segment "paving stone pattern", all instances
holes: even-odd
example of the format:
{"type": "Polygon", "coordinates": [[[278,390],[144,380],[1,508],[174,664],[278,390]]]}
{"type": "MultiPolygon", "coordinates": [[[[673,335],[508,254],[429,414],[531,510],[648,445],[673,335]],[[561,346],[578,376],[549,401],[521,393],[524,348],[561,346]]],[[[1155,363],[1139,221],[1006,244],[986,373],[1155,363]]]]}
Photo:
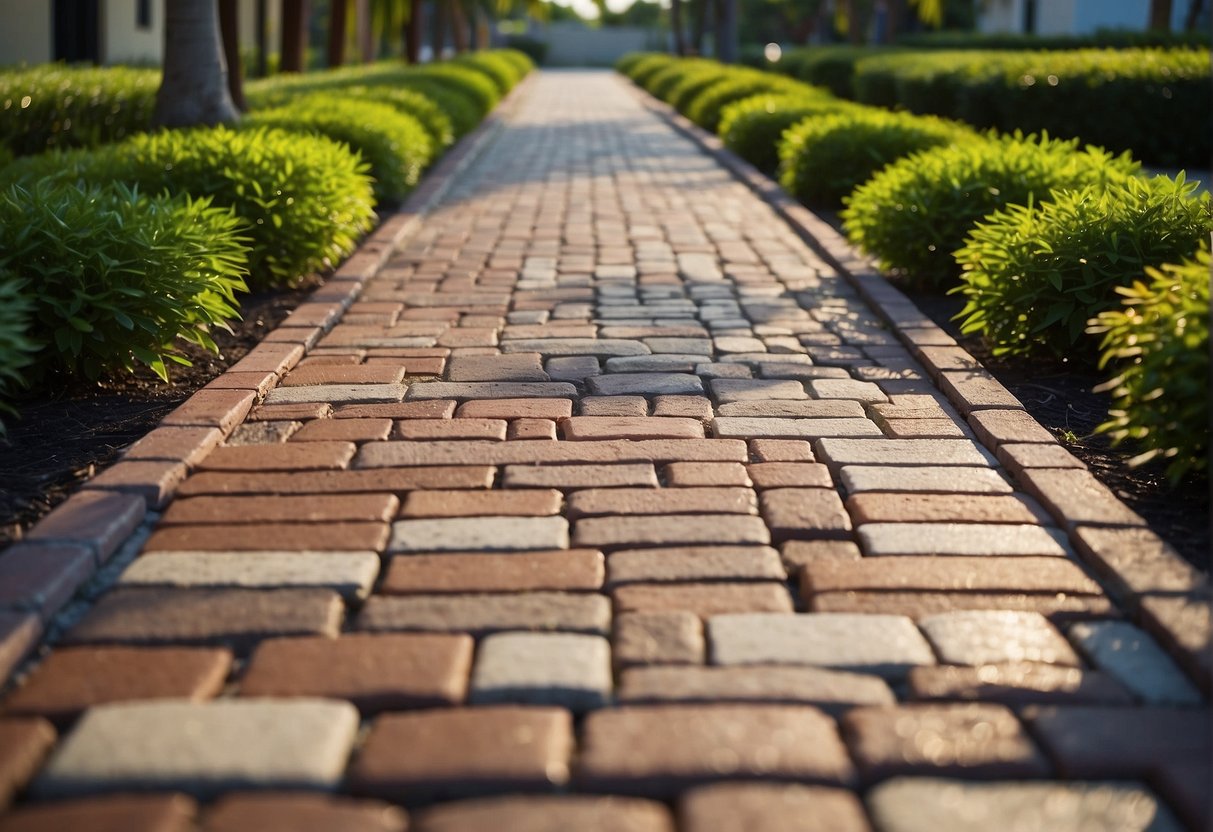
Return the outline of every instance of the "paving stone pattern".
{"type": "MultiPolygon", "coordinates": [[[[607,72],[548,72],[528,85],[493,138],[356,299],[333,280],[237,369],[282,377],[264,399],[219,385],[136,446],[127,465],[156,465],[175,444],[204,445],[140,554],[0,701],[0,830],[85,828],[164,829],[568,830],[657,832],[730,830],[1197,829],[1209,823],[1208,701],[1191,675],[1200,644],[1167,641],[1168,622],[1200,622],[1194,579],[1173,572],[1137,610],[1122,599],[1142,592],[1155,551],[1133,539],[1134,516],[1116,508],[1024,413],[1002,401],[954,408],[919,359],[959,360],[903,301],[908,345],[773,209],[607,72]],[[1070,515],[1065,490],[1077,483],[1095,501],[1070,515]],[[320,301],[346,298],[344,319],[320,301]]],[[[6,567],[30,585],[0,590],[0,657],[11,666],[83,578],[64,578],[109,558],[137,524],[142,499],[164,503],[163,477],[142,486],[133,467],[44,522],[6,567]]]]}

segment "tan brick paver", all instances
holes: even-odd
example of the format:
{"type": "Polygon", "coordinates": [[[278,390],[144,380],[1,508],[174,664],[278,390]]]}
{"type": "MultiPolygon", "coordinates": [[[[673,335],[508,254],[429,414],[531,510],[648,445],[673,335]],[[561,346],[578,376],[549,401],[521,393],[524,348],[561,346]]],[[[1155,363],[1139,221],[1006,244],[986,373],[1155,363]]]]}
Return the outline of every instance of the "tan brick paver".
{"type": "Polygon", "coordinates": [[[45,628],[64,644],[0,695],[0,805],[1,830],[78,828],[88,812],[126,828],[218,832],[275,828],[689,832],[783,829],[912,830],[1119,828],[1208,827],[1208,581],[1187,567],[943,333],[875,275],[848,280],[757,195],[604,72],[546,73],[523,91],[470,160],[375,274],[373,242],[260,346],[42,523],[0,568],[0,665],[18,663],[45,628]],[[92,607],[52,621],[93,568],[116,556],[125,575],[89,589],[92,607]],[[164,509],[132,564],[116,555],[150,508],[164,509]],[[132,797],[116,793],[148,787],[194,794],[132,797]],[[51,559],[81,566],[49,581],[51,559]]]}

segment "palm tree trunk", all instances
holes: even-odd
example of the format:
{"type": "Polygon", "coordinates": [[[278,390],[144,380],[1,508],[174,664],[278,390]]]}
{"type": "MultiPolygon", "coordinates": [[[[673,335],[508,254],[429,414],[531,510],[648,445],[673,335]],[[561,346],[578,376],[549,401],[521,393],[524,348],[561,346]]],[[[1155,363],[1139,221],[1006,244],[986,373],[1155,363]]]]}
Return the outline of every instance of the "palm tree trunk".
{"type": "Polygon", "coordinates": [[[329,13],[329,21],[327,45],[327,66],[331,68],[342,66],[345,62],[345,55],[347,35],[348,3],[344,0],[330,0],[329,13]]]}
{"type": "Polygon", "coordinates": [[[217,124],[237,121],[240,115],[230,95],[219,25],[218,5],[214,0],[175,0],[165,4],[163,79],[157,94],[153,123],[157,126],[176,127],[217,124]]]}
{"type": "Polygon", "coordinates": [[[240,55],[239,30],[237,0],[219,0],[219,22],[227,72],[227,85],[234,105],[241,111],[248,110],[243,94],[243,68],[240,55]]]}
{"type": "Polygon", "coordinates": [[[694,6],[694,13],[692,23],[692,46],[696,55],[702,55],[704,51],[704,42],[708,12],[712,0],[698,0],[694,6]]]}
{"type": "Polygon", "coordinates": [[[375,59],[375,41],[371,16],[370,0],[355,0],[356,39],[359,55],[359,60],[363,63],[369,63],[375,59]]]}
{"type": "Polygon", "coordinates": [[[307,28],[306,23],[308,15],[307,0],[282,0],[281,41],[280,68],[282,72],[302,72],[304,67],[307,39],[307,28]]]}
{"type": "Polygon", "coordinates": [[[423,26],[423,0],[411,0],[408,19],[405,24],[404,31],[405,53],[407,62],[414,65],[420,63],[423,26]]]}
{"type": "Polygon", "coordinates": [[[1185,20],[1185,31],[1194,31],[1196,27],[1204,6],[1204,0],[1190,0],[1190,2],[1185,20]]]}
{"type": "Polygon", "coordinates": [[[254,34],[256,54],[255,72],[257,77],[262,78],[268,75],[268,28],[267,21],[268,15],[267,0],[256,0],[254,14],[254,34]]]}
{"type": "Polygon", "coordinates": [[[1150,0],[1149,23],[1149,28],[1153,30],[1169,31],[1172,11],[1172,0],[1150,0]]]}
{"type": "Polygon", "coordinates": [[[431,32],[431,47],[434,61],[442,59],[445,47],[447,18],[449,17],[448,0],[433,0],[433,18],[431,32]]]}
{"type": "Polygon", "coordinates": [[[686,53],[686,46],[684,36],[682,21],[682,4],[681,0],[671,0],[670,13],[670,22],[673,38],[674,51],[677,56],[684,56],[686,53]]]}
{"type": "Polygon", "coordinates": [[[715,44],[716,58],[723,63],[737,63],[738,53],[737,0],[716,0],[716,11],[715,44]]]}
{"type": "Polygon", "coordinates": [[[453,44],[456,53],[460,54],[466,52],[468,48],[468,29],[466,13],[460,0],[449,0],[451,19],[451,28],[453,44]]]}

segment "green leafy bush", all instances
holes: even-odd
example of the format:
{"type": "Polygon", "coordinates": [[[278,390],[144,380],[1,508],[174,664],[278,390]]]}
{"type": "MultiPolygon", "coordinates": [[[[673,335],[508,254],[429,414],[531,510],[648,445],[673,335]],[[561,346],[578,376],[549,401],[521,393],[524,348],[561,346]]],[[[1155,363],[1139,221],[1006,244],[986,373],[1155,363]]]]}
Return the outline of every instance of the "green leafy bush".
{"type": "Polygon", "coordinates": [[[858,185],[889,163],[915,152],[975,139],[975,134],[964,126],[934,118],[872,109],[854,110],[804,120],[787,131],[779,147],[781,162],[781,185],[803,203],[834,207],[858,185]]]}
{"type": "Polygon", "coordinates": [[[1192,258],[1156,269],[1146,268],[1149,283],[1139,281],[1116,289],[1123,296],[1121,308],[1107,310],[1090,322],[1090,334],[1103,334],[1101,368],[1111,364],[1116,375],[1096,391],[1111,390],[1113,402],[1108,421],[1097,429],[1110,435],[1116,444],[1131,439],[1143,452],[1130,462],[1136,464],[1159,458],[1168,462],[1167,474],[1176,482],[1190,471],[1206,471],[1209,442],[1210,396],[1208,381],[1210,372],[1209,312],[1211,260],[1207,238],[1201,250],[1192,258]]]}
{"type": "Polygon", "coordinates": [[[483,74],[491,80],[495,85],[499,94],[503,96],[507,93],[519,82],[526,72],[514,62],[496,53],[477,52],[460,55],[449,63],[470,68],[483,74]]]}
{"type": "MultiPolygon", "coordinates": [[[[9,403],[15,388],[24,387],[27,383],[23,371],[33,363],[38,346],[29,336],[34,305],[26,293],[30,281],[20,279],[10,270],[0,270],[0,412],[15,413],[9,403]]],[[[0,437],[5,435],[4,424],[0,421],[0,437]]]]}
{"type": "Polygon", "coordinates": [[[354,86],[342,90],[340,94],[346,98],[359,101],[372,101],[391,106],[402,113],[416,119],[425,129],[430,138],[434,157],[453,144],[455,137],[452,120],[443,109],[430,98],[415,90],[393,87],[376,87],[354,86]]]}
{"type": "Polygon", "coordinates": [[[54,64],[0,72],[0,143],[18,155],[39,153],[51,148],[91,146],[114,141],[149,128],[160,78],[159,71],[127,68],[73,68],[54,64]]]}
{"type": "Polygon", "coordinates": [[[664,53],[638,51],[626,53],[617,60],[613,68],[618,72],[632,79],[634,70],[644,62],[654,58],[671,58],[664,53]]]}
{"type": "Polygon", "coordinates": [[[852,192],[841,215],[850,240],[879,259],[884,269],[896,270],[905,281],[922,286],[939,286],[950,282],[959,271],[952,253],[962,245],[965,236],[979,219],[1007,205],[1046,201],[1053,190],[1121,180],[1137,171],[1138,165],[1127,154],[1117,157],[1095,147],[1078,152],[1076,142],[1016,135],[976,140],[916,153],[890,164],[852,192]]]}
{"type": "Polygon", "coordinates": [[[749,70],[733,72],[731,76],[706,88],[691,100],[685,112],[690,119],[700,126],[715,132],[719,125],[722,109],[729,104],[760,94],[812,94],[814,89],[795,81],[768,73],[749,70]]]}
{"type": "Polygon", "coordinates": [[[462,94],[474,102],[478,109],[478,121],[482,119],[499,103],[501,96],[498,86],[482,72],[469,66],[444,62],[418,66],[409,69],[407,74],[417,78],[429,80],[462,94]]]}
{"type": "Polygon", "coordinates": [[[524,38],[517,41],[527,47],[511,45],[504,48],[489,51],[485,53],[480,53],[499,57],[513,66],[517,75],[517,80],[520,80],[533,71],[537,63],[541,61],[542,55],[538,61],[531,53],[530,46],[535,43],[544,47],[543,52],[546,53],[546,44],[524,38]]]}
{"type": "Polygon", "coordinates": [[[651,76],[645,85],[645,89],[656,97],[676,107],[679,97],[684,91],[691,95],[695,94],[703,87],[724,77],[726,71],[725,67],[715,61],[703,59],[684,59],[671,64],[651,76]]]}
{"type": "Polygon", "coordinates": [[[855,98],[853,79],[857,62],[876,55],[890,53],[892,49],[874,47],[843,45],[823,45],[790,50],[784,54],[776,67],[779,71],[811,84],[823,87],[842,98],[855,98]]]}
{"type": "Polygon", "coordinates": [[[1120,49],[1129,48],[1209,45],[1210,37],[1208,31],[1174,32],[1156,30],[1100,29],[1091,34],[1081,35],[1053,35],[1047,36],[1010,33],[979,33],[968,31],[942,31],[901,34],[898,39],[899,45],[916,49],[975,50],[1070,50],[1086,48],[1107,48],[1120,49]]]}
{"type": "Polygon", "coordinates": [[[864,59],[855,65],[854,85],[858,99],[866,103],[958,118],[978,127],[994,127],[1001,130],[1046,131],[1060,137],[1074,137],[1119,151],[1126,150],[1155,165],[1206,165],[1213,148],[1213,108],[1208,91],[1213,78],[1208,49],[1142,49],[1114,50],[1091,50],[1018,52],[1006,51],[900,52],[864,59]]]}
{"type": "Polygon", "coordinates": [[[234,130],[221,127],[140,135],[122,143],[92,150],[51,153],[19,159],[0,174],[5,182],[31,185],[43,179],[91,184],[122,182],[138,185],[145,193],[170,193],[212,197],[217,205],[231,206],[246,223],[244,233],[250,238],[249,281],[255,288],[296,285],[300,279],[333,264],[353,250],[360,235],[370,229],[374,216],[374,201],[368,167],[345,146],[328,139],[271,129],[234,130]]]}
{"type": "Polygon", "coordinates": [[[422,95],[436,104],[449,119],[456,138],[460,138],[473,130],[483,118],[479,101],[474,95],[439,81],[422,78],[418,76],[407,75],[399,81],[396,89],[413,92],[422,95]]]}
{"type": "Polygon", "coordinates": [[[647,89],[652,77],[662,70],[680,60],[670,55],[659,53],[645,55],[631,64],[626,73],[638,86],[647,89]]]}
{"type": "Polygon", "coordinates": [[[774,174],[779,164],[779,145],[784,132],[794,125],[812,117],[858,109],[856,105],[823,93],[803,95],[759,95],[729,104],[722,111],[718,132],[727,147],[765,173],[774,174]]]}
{"type": "Polygon", "coordinates": [[[95,378],[108,371],[146,365],[167,381],[166,360],[188,365],[178,340],[216,351],[209,329],[237,316],[235,292],[245,290],[246,241],[239,235],[241,223],[230,210],[211,207],[209,198],[150,198],[126,186],[90,187],[41,182],[27,190],[16,185],[0,193],[0,274],[8,273],[27,283],[25,293],[33,303],[30,339],[40,346],[39,371],[63,371],[95,378]]]}
{"type": "MultiPolygon", "coordinates": [[[[1082,360],[1088,357],[1088,343],[1082,338],[1088,319],[1116,304],[1115,290],[1140,276],[1145,269],[1191,257],[1210,233],[1209,200],[1192,198],[1193,185],[1179,177],[1174,181],[1164,176],[1148,180],[1132,177],[1121,183],[1054,192],[1048,203],[1009,206],[976,224],[955,257],[964,271],[958,289],[968,301],[962,312],[964,333],[981,332],[991,342],[994,354],[1024,355],[1046,353],[1082,360]]],[[[1092,343],[1089,358],[1094,363],[1092,343]]]]}
{"type": "Polygon", "coordinates": [[[433,156],[434,150],[425,129],[418,120],[388,105],[362,99],[355,100],[322,93],[294,100],[284,107],[253,113],[246,117],[244,124],[254,128],[269,127],[324,136],[348,145],[370,164],[375,183],[375,196],[381,201],[398,201],[415,187],[421,172],[433,156]]]}

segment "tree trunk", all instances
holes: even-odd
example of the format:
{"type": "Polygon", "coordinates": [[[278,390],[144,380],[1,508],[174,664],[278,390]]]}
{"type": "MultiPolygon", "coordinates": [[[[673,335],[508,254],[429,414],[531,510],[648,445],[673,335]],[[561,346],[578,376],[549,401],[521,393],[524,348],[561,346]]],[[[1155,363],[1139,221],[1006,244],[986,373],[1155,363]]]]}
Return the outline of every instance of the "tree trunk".
{"type": "Polygon", "coordinates": [[[1185,20],[1185,31],[1194,31],[1196,27],[1204,6],[1204,0],[1190,0],[1190,2],[1185,20]]]}
{"type": "Polygon", "coordinates": [[[360,62],[367,63],[373,61],[376,55],[375,41],[371,16],[370,0],[355,0],[356,36],[356,42],[358,49],[360,62]]]}
{"type": "Polygon", "coordinates": [[[257,77],[262,78],[268,76],[268,49],[267,0],[256,0],[254,19],[254,34],[256,54],[255,72],[257,77]]]}
{"type": "Polygon", "coordinates": [[[433,55],[433,60],[437,61],[442,59],[445,47],[447,17],[449,17],[448,0],[433,0],[433,18],[431,32],[431,47],[433,55]]]}
{"type": "Polygon", "coordinates": [[[468,29],[467,18],[461,0],[447,0],[450,9],[452,41],[456,54],[462,54],[468,50],[468,29]]]}
{"type": "Polygon", "coordinates": [[[239,33],[237,0],[219,0],[218,6],[221,37],[227,69],[227,82],[229,93],[235,106],[241,111],[246,111],[247,107],[243,94],[243,68],[240,55],[239,33]]]}
{"type": "Polygon", "coordinates": [[[704,50],[704,41],[707,25],[708,10],[713,0],[696,0],[694,7],[694,12],[692,24],[692,46],[696,55],[702,55],[704,50]]]}
{"type": "Polygon", "coordinates": [[[303,72],[307,42],[307,27],[306,23],[308,15],[307,0],[282,0],[280,68],[281,72],[303,72]]]}
{"type": "Polygon", "coordinates": [[[241,116],[230,95],[220,32],[218,9],[215,0],[175,0],[165,5],[163,79],[157,95],[152,124],[157,126],[178,127],[236,122],[241,116]]]}
{"type": "Polygon", "coordinates": [[[346,0],[330,0],[329,11],[329,20],[326,56],[328,68],[341,67],[345,62],[345,56],[347,36],[348,5],[346,0]]]}
{"type": "Polygon", "coordinates": [[[738,58],[737,0],[716,0],[716,12],[715,47],[716,57],[720,62],[729,64],[736,63],[738,58]]]}
{"type": "Polygon", "coordinates": [[[686,52],[682,21],[682,0],[671,0],[670,13],[670,22],[673,39],[673,45],[675,54],[679,56],[684,56],[686,52]]]}
{"type": "Polygon", "coordinates": [[[408,20],[406,21],[404,30],[405,52],[407,62],[414,65],[419,64],[421,59],[421,50],[423,26],[423,0],[411,0],[408,20]]]}
{"type": "Polygon", "coordinates": [[[1169,31],[1172,11],[1172,0],[1150,0],[1149,17],[1148,29],[1154,30],[1169,31]]]}
{"type": "Polygon", "coordinates": [[[848,38],[849,42],[856,45],[860,45],[864,43],[865,26],[866,22],[863,18],[861,6],[863,0],[846,0],[846,7],[848,38]]]}

